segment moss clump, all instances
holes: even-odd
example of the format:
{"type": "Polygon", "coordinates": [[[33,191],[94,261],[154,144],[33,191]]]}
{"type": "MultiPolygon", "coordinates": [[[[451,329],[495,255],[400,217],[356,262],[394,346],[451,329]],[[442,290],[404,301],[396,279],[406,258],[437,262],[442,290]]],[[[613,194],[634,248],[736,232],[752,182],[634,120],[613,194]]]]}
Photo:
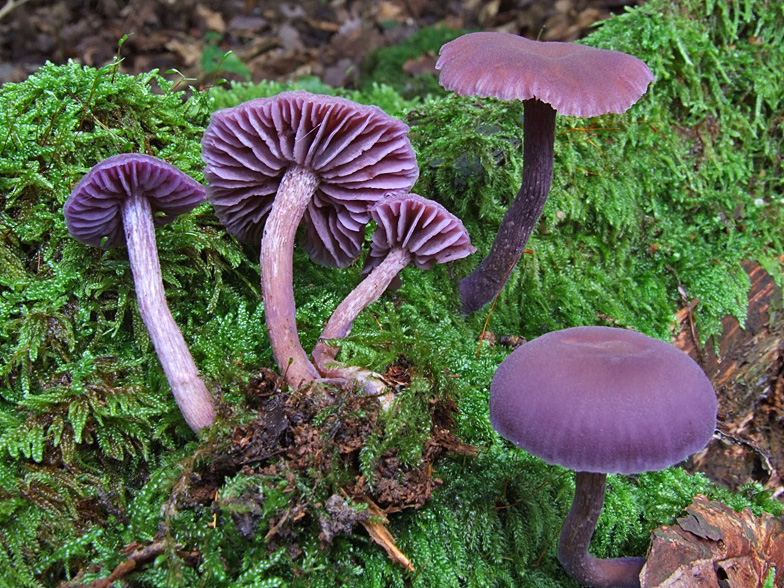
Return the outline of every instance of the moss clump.
{"type": "MultiPolygon", "coordinates": [[[[78,562],[93,539],[110,550],[118,544],[101,533],[103,526],[120,521],[130,495],[144,483],[150,468],[159,465],[161,452],[180,446],[192,436],[182,424],[138,313],[125,248],[102,252],[77,243],[68,236],[61,209],[73,185],[97,162],[118,152],[144,152],[159,156],[201,180],[199,139],[209,115],[207,99],[198,95],[187,101],[156,73],[132,77],[117,72],[114,64],[96,70],[71,63],[64,66],[47,65],[22,84],[6,84],[0,91],[0,190],[4,196],[0,213],[0,355],[0,448],[5,466],[0,467],[0,559],[14,569],[11,585],[35,585],[50,577],[53,583],[78,562]]],[[[158,232],[162,268],[170,304],[189,341],[200,334],[199,328],[227,302],[239,312],[238,300],[253,301],[254,266],[219,227],[207,205],[158,232]]],[[[198,362],[208,364],[207,377],[227,379],[226,360],[205,362],[204,346],[195,345],[198,362]]],[[[251,351],[260,355],[268,352],[258,340],[251,351]]]]}
{"type": "Polygon", "coordinates": [[[415,97],[409,99],[403,98],[391,85],[380,83],[370,83],[360,91],[343,88],[336,88],[326,85],[317,78],[307,77],[288,83],[265,81],[258,84],[232,82],[228,87],[214,87],[209,90],[212,110],[231,107],[252,99],[272,96],[285,91],[303,90],[318,94],[335,95],[363,104],[377,105],[390,115],[399,116],[419,100],[415,97]]]}
{"type": "MultiPolygon", "coordinates": [[[[339,403],[298,423],[322,449],[293,464],[277,454],[236,452],[247,438],[288,452],[285,435],[277,446],[268,439],[274,407],[254,396],[254,374],[272,365],[258,289],[257,252],[226,237],[207,204],[157,233],[170,305],[201,370],[224,401],[221,420],[196,443],[178,413],[138,317],[124,248],[100,253],[69,239],[60,210],[73,184],[98,160],[121,151],[141,151],[164,157],[200,181],[199,140],[211,110],[294,87],[239,85],[185,97],[154,73],[135,77],[72,65],[46,67],[26,82],[0,88],[0,187],[5,196],[0,220],[0,443],[0,558],[11,586],[55,586],[79,575],[79,582],[106,576],[126,558],[121,549],[133,542],[160,547],[156,561],[143,563],[126,581],[139,586],[435,586],[573,586],[555,559],[553,544],[574,490],[570,473],[512,449],[492,432],[487,415],[488,382],[509,350],[475,343],[484,317],[460,318],[454,279],[469,272],[473,259],[427,272],[406,269],[401,290],[386,295],[359,316],[339,358],[386,373],[398,388],[398,402],[387,416],[361,403],[339,403]],[[425,505],[390,514],[390,529],[417,572],[396,565],[363,532],[331,533],[338,527],[368,519],[356,488],[380,501],[389,472],[421,472],[436,489],[425,505]],[[444,429],[474,447],[476,455],[452,452],[429,467],[427,447],[444,429]],[[340,433],[363,431],[359,445],[341,453],[340,433]],[[210,467],[227,456],[242,457],[217,475],[210,467]]],[[[586,42],[628,51],[649,62],[659,80],[629,115],[588,121],[560,120],[554,191],[527,255],[500,298],[491,322],[492,331],[530,336],[557,327],[611,322],[665,337],[679,300],[678,287],[702,301],[696,310],[703,338],[715,330],[718,318],[728,312],[743,316],[747,284],[737,261],[758,258],[773,272],[781,272],[774,256],[781,251],[781,149],[783,13],[759,0],[726,4],[651,0],[642,7],[606,23],[586,42]]],[[[488,249],[507,201],[517,192],[521,168],[520,108],[478,99],[405,100],[385,86],[347,96],[407,114],[423,172],[417,191],[442,202],[465,221],[479,249],[488,249]]],[[[593,548],[600,557],[644,553],[650,529],[675,517],[697,491],[741,507],[782,512],[756,485],[730,496],[701,477],[672,470],[633,478],[613,477],[593,548]]],[[[314,266],[300,250],[295,257],[295,288],[302,343],[310,349],[333,309],[360,279],[360,264],[341,270],[314,266]]],[[[311,79],[304,89],[333,92],[311,79]]]]}

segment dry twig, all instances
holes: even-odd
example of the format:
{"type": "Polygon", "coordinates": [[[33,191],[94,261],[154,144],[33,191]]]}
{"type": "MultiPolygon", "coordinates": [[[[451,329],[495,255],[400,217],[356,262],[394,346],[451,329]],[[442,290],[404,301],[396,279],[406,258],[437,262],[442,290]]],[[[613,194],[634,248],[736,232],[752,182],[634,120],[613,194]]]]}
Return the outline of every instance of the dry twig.
{"type": "Polygon", "coordinates": [[[0,10],[0,20],[7,15],[16,8],[26,3],[29,0],[6,0],[5,4],[0,10]]]}

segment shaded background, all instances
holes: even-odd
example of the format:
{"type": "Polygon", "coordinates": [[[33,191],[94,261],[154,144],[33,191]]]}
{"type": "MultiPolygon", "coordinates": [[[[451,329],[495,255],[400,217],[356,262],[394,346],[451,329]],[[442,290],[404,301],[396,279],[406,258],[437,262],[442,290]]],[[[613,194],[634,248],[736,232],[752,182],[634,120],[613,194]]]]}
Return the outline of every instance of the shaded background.
{"type": "MultiPolygon", "coordinates": [[[[591,25],[644,0],[304,0],[285,2],[238,0],[129,0],[61,1],[7,0],[0,10],[0,82],[23,80],[47,60],[59,64],[71,59],[97,68],[111,61],[118,52],[118,40],[129,34],[121,49],[122,71],[135,74],[157,68],[162,72],[173,69],[199,81],[208,81],[210,70],[228,49],[237,57],[223,67],[220,76],[228,79],[285,80],[313,74],[332,86],[350,86],[358,84],[363,58],[374,49],[398,44],[425,27],[440,26],[456,29],[498,30],[546,40],[575,40],[589,33],[591,25]]],[[[432,68],[436,56],[432,53],[405,65],[412,75],[432,68]]]]}

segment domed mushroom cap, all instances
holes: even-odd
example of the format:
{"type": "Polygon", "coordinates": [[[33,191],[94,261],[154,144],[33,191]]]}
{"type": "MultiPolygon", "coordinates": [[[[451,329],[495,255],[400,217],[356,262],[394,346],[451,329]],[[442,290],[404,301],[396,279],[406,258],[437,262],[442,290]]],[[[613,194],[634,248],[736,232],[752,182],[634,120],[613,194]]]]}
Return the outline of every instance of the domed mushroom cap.
{"type": "Polygon", "coordinates": [[[504,437],[518,446],[548,462],[583,472],[628,474],[663,469],[681,461],[707,444],[715,430],[717,399],[710,382],[698,365],[686,354],[668,343],[631,331],[607,327],[577,327],[549,333],[521,346],[502,362],[493,378],[490,394],[490,417],[493,427],[504,437]]]}
{"type": "Polygon", "coordinates": [[[637,58],[621,52],[599,49],[573,43],[535,41],[509,33],[480,32],[467,34],[443,45],[435,68],[441,70],[439,82],[443,87],[462,96],[493,97],[504,100],[526,100],[534,98],[549,104],[562,115],[589,117],[610,113],[622,113],[632,106],[645,92],[654,77],[647,65],[637,58]]]}
{"type": "Polygon", "coordinates": [[[149,200],[154,217],[153,221],[156,227],[170,223],[179,215],[188,212],[206,200],[203,186],[169,163],[152,156],[134,153],[115,155],[104,160],[93,167],[74,188],[64,206],[64,215],[69,232],[76,240],[95,247],[111,248],[125,242],[120,205],[132,193],[140,194],[149,200]]]}
{"type": "Polygon", "coordinates": [[[398,247],[406,250],[412,255],[412,263],[421,269],[431,269],[436,262],[444,263],[468,256],[476,250],[471,244],[469,236],[462,222],[438,203],[415,194],[402,194],[388,196],[377,204],[370,212],[378,226],[373,235],[367,263],[364,272],[369,271],[383,260],[391,249],[398,247]]]}
{"type": "Polygon", "coordinates": [[[359,254],[364,232],[356,227],[368,223],[370,207],[390,191],[408,191],[419,176],[416,158],[407,136],[408,126],[374,106],[364,106],[345,99],[296,91],[282,93],[271,98],[260,98],[215,113],[202,139],[202,157],[206,164],[207,194],[219,218],[229,232],[243,242],[259,244],[264,223],[282,178],[288,168],[295,165],[308,169],[319,177],[319,185],[305,215],[307,248],[317,260],[344,267],[359,254]]]}

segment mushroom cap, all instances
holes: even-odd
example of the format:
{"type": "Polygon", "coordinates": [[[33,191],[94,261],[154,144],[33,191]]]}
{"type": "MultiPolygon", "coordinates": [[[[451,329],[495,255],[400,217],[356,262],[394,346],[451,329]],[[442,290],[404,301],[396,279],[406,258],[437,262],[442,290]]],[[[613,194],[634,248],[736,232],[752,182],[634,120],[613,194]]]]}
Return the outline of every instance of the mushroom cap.
{"type": "Polygon", "coordinates": [[[325,205],[312,202],[305,213],[303,225],[305,229],[303,244],[305,249],[312,260],[322,265],[342,267],[351,263],[360,253],[365,236],[365,227],[368,221],[358,215],[353,215],[341,207],[334,205],[325,205]]]}
{"type": "Polygon", "coordinates": [[[120,208],[122,201],[135,192],[148,199],[152,208],[154,225],[158,227],[170,223],[179,215],[190,211],[206,200],[204,187],[174,166],[158,158],[143,154],[129,153],[112,156],[95,165],[80,181],[73,190],[64,206],[64,214],[69,233],[78,241],[96,247],[110,248],[125,243],[125,238],[120,208]]]}
{"type": "Polygon", "coordinates": [[[478,32],[464,35],[442,46],[436,68],[441,70],[439,82],[443,87],[462,96],[494,97],[503,100],[526,100],[534,98],[549,104],[559,113],[571,116],[590,117],[604,114],[625,112],[643,95],[654,76],[645,63],[635,57],[621,52],[599,49],[574,43],[536,41],[508,33],[478,32]]]}
{"type": "Polygon", "coordinates": [[[421,269],[431,269],[436,262],[443,263],[468,256],[476,250],[471,244],[469,235],[462,222],[438,203],[415,194],[397,194],[388,196],[376,204],[371,211],[371,215],[378,225],[373,235],[368,258],[364,271],[368,272],[385,258],[392,248],[401,247],[407,250],[412,256],[412,263],[421,269]]]}
{"type": "Polygon", "coordinates": [[[679,462],[707,445],[715,430],[717,401],[712,385],[699,366],[685,353],[670,344],[633,331],[607,327],[577,327],[549,333],[519,347],[501,363],[492,381],[490,393],[490,420],[496,431],[519,447],[551,463],[584,472],[629,474],[663,469],[679,462]]]}
{"type": "Polygon", "coordinates": [[[288,168],[296,164],[311,171],[319,177],[319,185],[304,216],[306,247],[314,261],[341,267],[348,265],[360,252],[370,207],[390,191],[408,191],[419,177],[416,158],[407,136],[408,126],[374,106],[361,105],[342,98],[294,91],[282,93],[270,98],[258,98],[214,113],[202,140],[202,156],[205,163],[205,177],[208,181],[207,196],[226,229],[241,241],[253,244],[260,242],[266,217],[271,209],[280,181],[288,168]]]}

